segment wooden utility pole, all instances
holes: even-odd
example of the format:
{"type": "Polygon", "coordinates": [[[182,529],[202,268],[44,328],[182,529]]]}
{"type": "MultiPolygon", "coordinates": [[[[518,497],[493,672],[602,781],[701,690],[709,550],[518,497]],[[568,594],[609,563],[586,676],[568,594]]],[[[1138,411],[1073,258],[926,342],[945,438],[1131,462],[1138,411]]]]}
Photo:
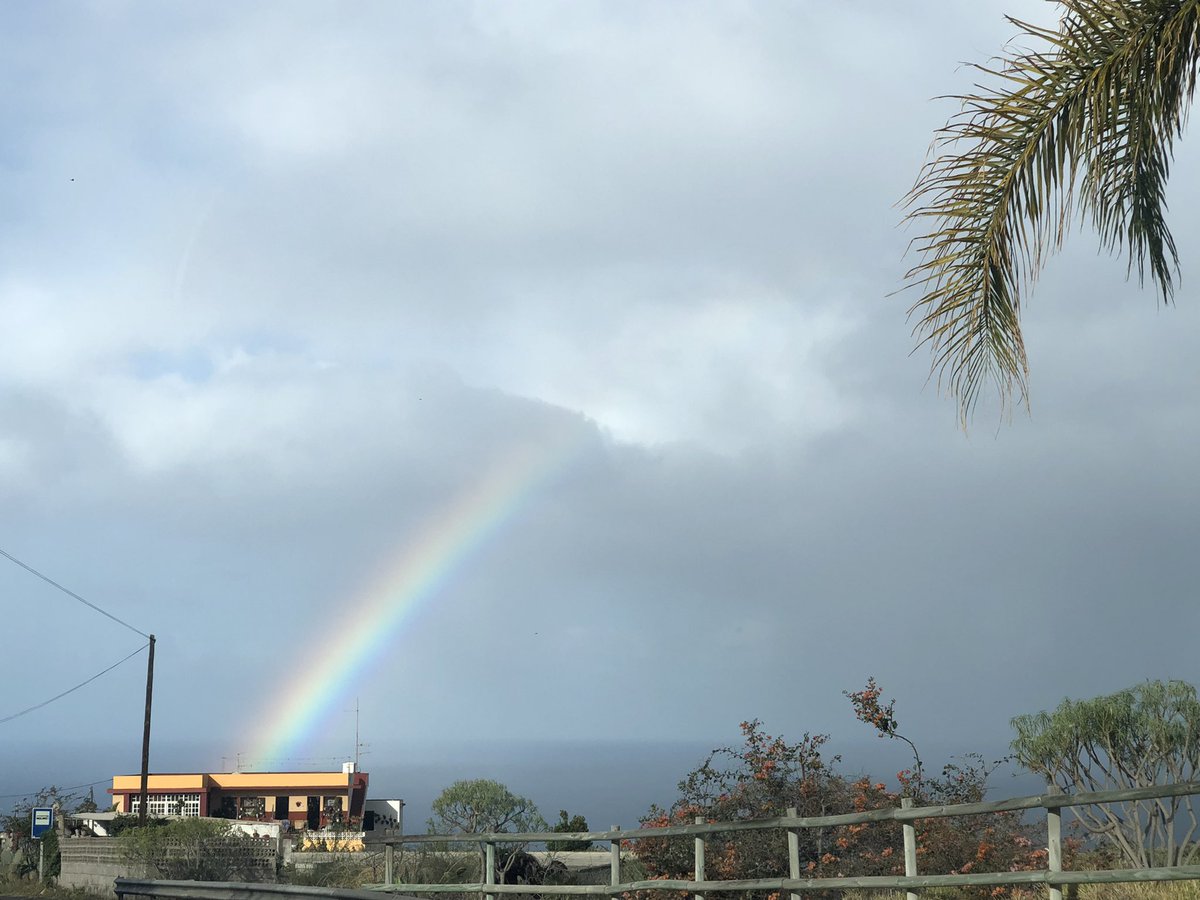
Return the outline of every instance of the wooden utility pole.
{"type": "Polygon", "coordinates": [[[144,827],[147,823],[149,760],[149,746],[151,726],[152,699],[155,645],[155,635],[151,634],[149,638],[149,649],[146,688],[145,711],[142,752],[140,793],[139,808],[139,825],[144,827]]]}

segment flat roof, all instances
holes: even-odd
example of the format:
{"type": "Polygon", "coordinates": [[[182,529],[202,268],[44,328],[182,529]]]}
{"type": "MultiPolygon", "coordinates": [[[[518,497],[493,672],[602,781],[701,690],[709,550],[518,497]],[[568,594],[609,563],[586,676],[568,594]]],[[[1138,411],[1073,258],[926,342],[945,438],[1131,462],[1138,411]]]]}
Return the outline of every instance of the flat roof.
{"type": "MultiPolygon", "coordinates": [[[[212,789],[238,791],[263,789],[268,790],[335,790],[339,792],[363,788],[369,782],[369,774],[365,772],[319,771],[299,772],[176,773],[151,773],[148,777],[148,787],[158,790],[201,791],[212,789]]],[[[140,790],[141,775],[117,775],[113,777],[111,792],[132,792],[140,790]]]]}

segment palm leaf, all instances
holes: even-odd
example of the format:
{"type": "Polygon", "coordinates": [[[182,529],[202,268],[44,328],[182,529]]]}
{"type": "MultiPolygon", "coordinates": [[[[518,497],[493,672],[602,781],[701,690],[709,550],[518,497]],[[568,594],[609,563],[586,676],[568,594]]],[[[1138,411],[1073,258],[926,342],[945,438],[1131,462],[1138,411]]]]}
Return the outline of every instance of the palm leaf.
{"type": "Polygon", "coordinates": [[[1048,254],[1059,248],[1077,215],[1092,223],[1109,252],[1127,251],[1142,280],[1147,272],[1169,302],[1179,258],[1165,218],[1165,190],[1175,138],[1181,133],[1195,88],[1200,51],[1200,0],[1065,0],[1059,28],[1049,29],[1009,19],[1037,49],[1011,52],[992,65],[974,66],[983,81],[973,94],[957,97],[962,110],[936,134],[932,156],[905,200],[906,220],[927,229],[910,245],[922,259],[906,273],[906,285],[922,294],[909,310],[919,346],[928,345],[939,384],[957,399],[965,426],[985,384],[994,383],[1006,408],[1014,394],[1027,404],[1028,363],[1020,322],[1021,298],[1036,278],[1048,254]]]}

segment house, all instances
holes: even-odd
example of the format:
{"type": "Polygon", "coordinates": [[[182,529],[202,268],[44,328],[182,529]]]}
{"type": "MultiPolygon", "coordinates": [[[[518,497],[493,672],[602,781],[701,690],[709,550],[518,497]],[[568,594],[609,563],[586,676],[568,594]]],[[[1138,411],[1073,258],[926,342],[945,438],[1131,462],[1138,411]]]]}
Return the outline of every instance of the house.
{"type": "MultiPolygon", "coordinates": [[[[362,821],[369,778],[368,773],[356,771],[353,763],[346,763],[341,772],[259,772],[150,774],[148,778],[148,813],[153,816],[205,816],[254,821],[287,821],[292,828],[318,829],[334,824],[357,826],[362,821]]],[[[115,775],[111,789],[116,811],[123,813],[138,813],[141,784],[140,775],[115,775]]]]}

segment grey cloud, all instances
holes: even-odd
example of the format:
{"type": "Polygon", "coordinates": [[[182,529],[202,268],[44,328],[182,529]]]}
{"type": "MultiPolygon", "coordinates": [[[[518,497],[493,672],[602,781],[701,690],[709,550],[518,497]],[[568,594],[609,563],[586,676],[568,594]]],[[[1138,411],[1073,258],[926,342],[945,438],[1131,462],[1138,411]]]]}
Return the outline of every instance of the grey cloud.
{"type": "MultiPolygon", "coordinates": [[[[580,452],[460,568],[354,683],[382,756],[420,737],[472,742],[486,729],[515,734],[509,705],[478,702],[479,685],[499,680],[537,705],[524,737],[725,740],[738,720],[762,715],[774,731],[855,731],[841,692],[876,673],[917,731],[960,751],[1002,746],[1010,715],[1162,674],[1189,677],[1195,494],[1195,305],[1186,279],[1178,308],[1157,313],[1080,234],[1053,263],[1026,308],[1035,405],[997,430],[988,408],[965,438],[909,337],[899,285],[906,234],[895,208],[947,108],[926,98],[970,83],[956,61],[994,53],[1008,32],[999,12],[1043,17],[1045,3],[924,4],[901,15],[880,5],[364,5],[343,16],[323,4],[98,8],[77,15],[48,4],[6,30],[6,72],[35,74],[28,91],[0,94],[0,108],[25,126],[5,136],[0,355],[0,493],[7,517],[0,545],[155,629],[162,641],[159,727],[166,739],[190,740],[200,719],[232,756],[265,703],[319,650],[377,572],[510,445],[569,433],[580,452]]],[[[66,613],[53,596],[6,570],[0,582],[14,667],[36,666],[47,628],[67,651],[58,679],[104,664],[126,636],[66,613]]],[[[136,671],[53,712],[101,737],[137,726],[136,671]]],[[[1196,245],[1194,215],[1177,203],[1180,247],[1196,245]]],[[[343,752],[347,741],[330,726],[312,752],[343,752]]],[[[30,716],[9,734],[19,742],[43,727],[30,716]]],[[[1188,197],[1194,180],[1182,163],[1174,190],[1188,197]]]]}

